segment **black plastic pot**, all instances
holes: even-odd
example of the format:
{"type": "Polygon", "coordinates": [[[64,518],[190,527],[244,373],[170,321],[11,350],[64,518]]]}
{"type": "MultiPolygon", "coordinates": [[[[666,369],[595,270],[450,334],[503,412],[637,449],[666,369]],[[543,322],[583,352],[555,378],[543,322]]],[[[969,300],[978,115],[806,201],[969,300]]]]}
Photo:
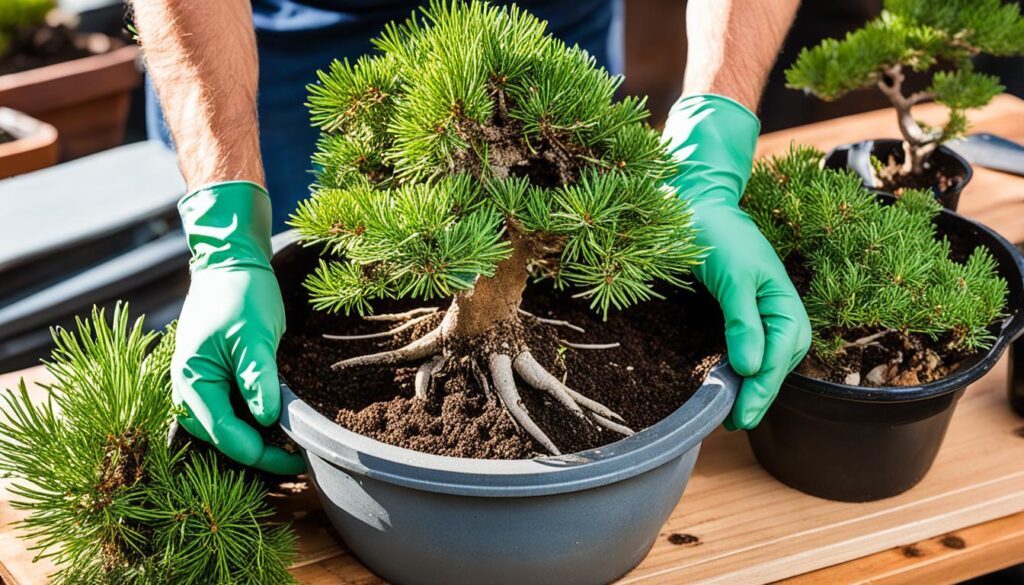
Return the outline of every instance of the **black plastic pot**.
{"type": "Polygon", "coordinates": [[[809,494],[829,499],[856,502],[871,501],[897,495],[915,486],[929,470],[939,450],[957,402],[967,386],[988,372],[1024,329],[1024,255],[991,229],[945,210],[936,220],[940,234],[956,234],[962,244],[987,246],[998,263],[999,274],[1008,281],[1007,316],[991,328],[996,340],[989,350],[968,360],[950,377],[931,383],[912,387],[872,388],[845,385],[814,379],[795,373],[788,376],[776,400],[759,426],[748,433],[750,444],[759,463],[781,482],[809,494]]]}
{"type": "MultiPolygon", "coordinates": [[[[902,162],[904,157],[902,139],[878,139],[838,146],[825,155],[823,164],[826,168],[839,169],[846,168],[858,174],[862,179],[866,188],[873,189],[873,172],[870,160],[871,155],[885,162],[892,156],[898,162],[902,162]]],[[[973,169],[969,162],[951,149],[940,145],[928,160],[927,166],[951,169],[952,174],[962,175],[962,179],[955,185],[943,190],[933,185],[932,189],[938,201],[947,209],[955,211],[963,188],[968,184],[973,175],[973,169]]]]}
{"type": "MultiPolygon", "coordinates": [[[[724,362],[713,368],[702,386],[685,404],[654,426],[604,447],[567,455],[526,460],[483,460],[438,456],[389,445],[345,429],[322,415],[282,384],[282,428],[300,447],[328,518],[356,557],[388,582],[404,585],[445,585],[454,584],[513,585],[520,584],[595,585],[613,582],[643,560],[686,487],[702,441],[729,414],[741,380],[724,362]]],[[[281,284],[290,323],[298,323],[310,304],[298,283],[315,266],[316,252],[287,243],[288,233],[275,239],[275,271],[281,284]]]]}

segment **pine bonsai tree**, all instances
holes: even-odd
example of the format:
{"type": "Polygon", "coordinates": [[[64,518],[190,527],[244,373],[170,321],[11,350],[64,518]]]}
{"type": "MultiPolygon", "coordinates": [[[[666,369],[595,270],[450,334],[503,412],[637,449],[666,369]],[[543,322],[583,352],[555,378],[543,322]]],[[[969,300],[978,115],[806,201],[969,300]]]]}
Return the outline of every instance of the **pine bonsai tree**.
{"type": "Polygon", "coordinates": [[[922,173],[930,156],[941,143],[963,135],[968,126],[965,110],[984,106],[1004,89],[996,77],[974,71],[971,58],[982,53],[999,56],[1024,55],[1024,24],[1018,3],[999,0],[885,0],[883,14],[841,40],[827,39],[815,47],[803,49],[796,61],[786,72],[788,86],[811,93],[824,100],[835,100],[854,90],[875,86],[889,99],[896,111],[905,151],[902,165],[895,169],[893,177],[922,173]],[[934,100],[949,109],[946,124],[934,128],[913,118],[913,106],[928,100],[934,100]],[[934,71],[929,88],[908,95],[902,86],[908,71],[934,71]]]}
{"type": "Polygon", "coordinates": [[[0,5],[0,58],[4,57],[8,51],[14,35],[19,29],[41,25],[47,13],[55,7],[54,0],[4,0],[0,5]]]}
{"type": "Polygon", "coordinates": [[[952,260],[950,241],[938,238],[934,221],[941,208],[928,191],[908,190],[892,205],[881,204],[873,193],[862,188],[859,178],[851,173],[820,168],[822,153],[810,148],[794,148],[788,155],[757,162],[741,203],[787,265],[800,291],[813,328],[813,346],[804,367],[822,378],[821,365],[843,374],[835,381],[876,386],[916,384],[944,377],[963,356],[991,346],[993,338],[988,328],[1004,311],[1008,283],[996,274],[996,262],[986,248],[977,247],[963,263],[952,260]]]}
{"type": "MultiPolygon", "coordinates": [[[[424,361],[416,378],[416,396],[427,400],[434,375],[442,370],[457,371],[484,389],[493,388],[518,424],[552,454],[559,451],[521,405],[513,375],[549,394],[579,417],[622,434],[632,433],[620,415],[570,389],[534,359],[523,335],[528,328],[550,325],[519,308],[529,276],[552,278],[558,286],[576,286],[601,314],[657,296],[651,285],[658,280],[685,287],[684,277],[700,257],[685,202],[660,186],[673,165],[656,132],[643,122],[648,115],[642,99],[612,100],[620,81],[595,66],[592,57],[545,34],[545,24],[518,8],[498,8],[475,2],[433,2],[420,16],[387,27],[375,44],[381,53],[350,62],[335,62],[308,91],[313,123],[321,129],[313,193],[291,219],[304,243],[324,249],[322,263],[306,282],[316,309],[368,314],[374,299],[406,297],[420,299],[453,297],[438,328],[400,349],[346,360],[333,367],[424,361]]],[[[436,309],[424,309],[402,316],[380,316],[376,319],[410,320],[384,335],[397,333],[436,309]]]]}
{"type": "Polygon", "coordinates": [[[77,332],[57,330],[53,333],[56,346],[47,368],[54,378],[46,402],[33,402],[23,381],[18,389],[6,392],[0,405],[0,469],[16,478],[9,491],[18,498],[12,505],[31,512],[20,526],[26,537],[34,539],[40,558],[52,558],[60,570],[52,577],[55,584],[145,585],[232,583],[293,583],[286,569],[294,555],[293,537],[287,526],[271,524],[263,485],[255,479],[223,467],[213,454],[168,447],[168,432],[173,419],[169,373],[174,334],[145,333],[140,320],[129,328],[127,308],[118,306],[109,325],[103,311],[94,310],[91,319],[77,321],[77,332]]]}

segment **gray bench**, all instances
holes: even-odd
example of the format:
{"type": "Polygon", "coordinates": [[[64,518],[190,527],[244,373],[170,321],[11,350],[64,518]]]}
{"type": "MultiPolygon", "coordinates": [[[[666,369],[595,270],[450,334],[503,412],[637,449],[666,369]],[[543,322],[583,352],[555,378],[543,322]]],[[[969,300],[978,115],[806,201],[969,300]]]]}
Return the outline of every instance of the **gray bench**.
{"type": "Polygon", "coordinates": [[[74,316],[86,313],[94,304],[109,305],[119,298],[131,302],[132,314],[146,313],[149,327],[161,327],[177,316],[188,281],[187,267],[188,253],[174,206],[185,190],[173,153],[159,143],[145,142],[120,147],[34,173],[0,181],[0,372],[32,365],[49,351],[49,326],[72,324],[74,316]]]}

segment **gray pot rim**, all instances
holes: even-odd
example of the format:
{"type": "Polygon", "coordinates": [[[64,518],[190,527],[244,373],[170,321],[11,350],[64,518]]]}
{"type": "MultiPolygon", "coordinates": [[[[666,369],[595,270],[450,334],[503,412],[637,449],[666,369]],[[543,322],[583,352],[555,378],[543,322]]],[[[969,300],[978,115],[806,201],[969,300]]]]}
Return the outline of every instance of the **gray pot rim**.
{"type": "Polygon", "coordinates": [[[282,411],[279,423],[284,431],[303,449],[347,471],[399,486],[443,494],[485,497],[533,497],[585,490],[624,480],[660,466],[695,447],[724,420],[732,408],[742,380],[723,358],[709,373],[701,387],[680,407],[661,421],[631,436],[599,448],[561,456],[519,460],[468,459],[430,454],[391,445],[351,431],[332,421],[296,396],[283,380],[281,384],[282,411]]]}

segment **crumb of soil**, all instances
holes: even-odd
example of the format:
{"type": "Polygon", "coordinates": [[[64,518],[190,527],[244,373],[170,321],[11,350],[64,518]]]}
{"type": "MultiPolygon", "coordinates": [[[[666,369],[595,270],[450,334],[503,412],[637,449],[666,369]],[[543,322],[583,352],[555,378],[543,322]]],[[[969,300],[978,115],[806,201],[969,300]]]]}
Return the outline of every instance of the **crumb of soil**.
{"type": "Polygon", "coordinates": [[[668,538],[669,543],[678,546],[682,546],[686,545],[695,546],[703,543],[699,537],[690,534],[678,533],[672,533],[668,538]]]}
{"type": "Polygon", "coordinates": [[[902,548],[902,553],[905,557],[910,558],[919,558],[925,556],[925,553],[921,549],[914,545],[909,545],[902,548]]]}
{"type": "Polygon", "coordinates": [[[960,550],[966,548],[966,543],[963,538],[955,535],[947,535],[940,540],[941,544],[946,547],[951,549],[960,550]]]}
{"type": "Polygon", "coordinates": [[[10,134],[2,129],[0,129],[0,144],[11,142],[16,139],[10,134]]]}
{"type": "MultiPolygon", "coordinates": [[[[343,358],[398,347],[434,328],[443,316],[439,314],[388,340],[336,341],[322,339],[322,333],[353,334],[383,330],[387,324],[312,312],[304,323],[290,323],[278,353],[279,371],[299,397],[336,422],[353,431],[390,444],[435,454],[470,458],[525,459],[547,454],[542,447],[516,429],[505,409],[480,389],[464,363],[441,371],[431,401],[413,399],[413,383],[418,364],[398,368],[374,366],[350,368],[338,373],[329,366],[343,358]]],[[[636,432],[657,423],[684,403],[701,384],[712,366],[720,360],[724,351],[722,316],[707,292],[663,291],[668,299],[647,302],[623,312],[612,313],[605,323],[584,303],[540,284],[529,288],[523,307],[537,316],[564,319],[586,329],[586,334],[527,321],[526,339],[535,358],[574,389],[621,414],[636,432]],[[580,343],[620,342],[619,348],[604,350],[561,349],[559,339],[580,343]]],[[[520,380],[518,385],[524,404],[532,417],[564,454],[594,448],[616,441],[622,436],[586,423],[520,380]]],[[[406,310],[414,303],[393,302],[374,307],[378,313],[406,310]]]]}

